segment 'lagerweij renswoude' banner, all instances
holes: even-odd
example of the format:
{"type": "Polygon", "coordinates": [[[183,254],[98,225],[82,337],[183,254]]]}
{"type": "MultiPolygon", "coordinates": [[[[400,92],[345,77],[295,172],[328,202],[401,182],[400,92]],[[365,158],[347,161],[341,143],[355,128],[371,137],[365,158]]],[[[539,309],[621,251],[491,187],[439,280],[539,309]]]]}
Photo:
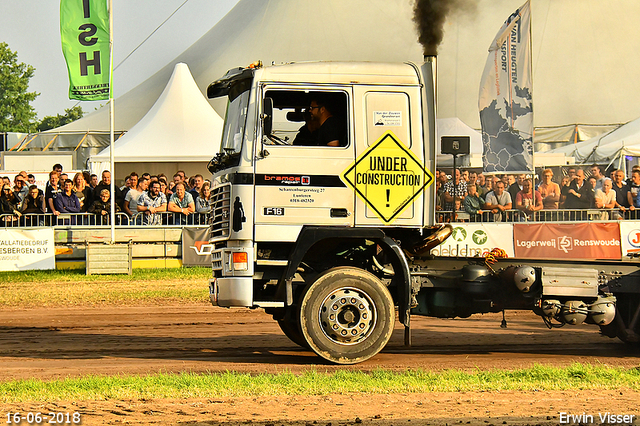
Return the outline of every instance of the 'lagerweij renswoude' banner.
{"type": "Polygon", "coordinates": [[[110,98],[110,84],[111,74],[110,70],[109,19],[107,4],[107,0],[60,0],[60,22],[62,49],[66,60],[70,82],[69,93],[69,99],[92,101],[97,100],[105,100],[110,98]]]}
{"type": "Polygon", "coordinates": [[[479,106],[483,143],[483,167],[485,173],[531,173],[533,169],[533,124],[530,19],[530,6],[528,1],[506,20],[491,45],[482,78],[479,96],[479,106]]]}

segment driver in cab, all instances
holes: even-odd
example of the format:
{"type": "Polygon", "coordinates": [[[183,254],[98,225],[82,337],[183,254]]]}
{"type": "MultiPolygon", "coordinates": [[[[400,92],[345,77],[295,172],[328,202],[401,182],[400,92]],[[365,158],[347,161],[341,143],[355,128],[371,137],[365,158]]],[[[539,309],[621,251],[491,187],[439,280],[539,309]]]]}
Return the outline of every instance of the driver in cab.
{"type": "Polygon", "coordinates": [[[298,135],[292,145],[321,146],[344,146],[344,134],[338,121],[333,115],[330,106],[320,98],[312,99],[308,108],[308,115],[305,116],[307,122],[300,130],[298,135]]]}

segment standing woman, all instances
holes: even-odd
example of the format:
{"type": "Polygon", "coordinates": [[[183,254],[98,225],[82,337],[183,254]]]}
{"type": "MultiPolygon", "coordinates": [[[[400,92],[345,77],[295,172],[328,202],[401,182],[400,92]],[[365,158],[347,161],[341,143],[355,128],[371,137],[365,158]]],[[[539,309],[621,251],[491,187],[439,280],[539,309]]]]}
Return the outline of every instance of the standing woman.
{"type": "Polygon", "coordinates": [[[168,190],[167,182],[166,178],[159,177],[158,182],[159,180],[160,186],[160,192],[163,193],[168,199],[168,194],[167,196],[168,190]]]}
{"type": "Polygon", "coordinates": [[[73,181],[73,190],[75,194],[80,202],[81,212],[87,212],[88,208],[92,205],[93,201],[93,192],[89,185],[87,184],[83,173],[79,172],[74,175],[73,181]]]}
{"type": "Polygon", "coordinates": [[[210,182],[204,182],[195,200],[196,213],[198,213],[197,218],[197,223],[202,224],[207,224],[207,215],[211,210],[210,197],[211,193],[210,188],[210,182]]]}
{"type": "Polygon", "coordinates": [[[202,187],[195,201],[196,207],[196,213],[208,213],[211,211],[210,198],[211,193],[210,188],[210,184],[206,181],[202,186],[202,187]]]}
{"type": "Polygon", "coordinates": [[[2,187],[2,193],[0,196],[0,215],[4,215],[3,221],[6,226],[17,226],[17,222],[21,215],[18,209],[20,201],[16,196],[12,190],[10,184],[4,184],[2,187]],[[12,215],[10,216],[4,216],[5,215],[12,215]]]}

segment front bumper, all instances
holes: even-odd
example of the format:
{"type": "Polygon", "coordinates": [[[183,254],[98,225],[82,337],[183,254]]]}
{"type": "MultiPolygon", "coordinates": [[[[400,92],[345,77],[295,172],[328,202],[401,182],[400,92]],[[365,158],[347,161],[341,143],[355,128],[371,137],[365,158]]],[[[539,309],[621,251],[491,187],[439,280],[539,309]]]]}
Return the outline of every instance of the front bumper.
{"type": "Polygon", "coordinates": [[[211,302],[214,306],[229,307],[253,307],[253,277],[237,277],[215,278],[209,280],[209,297],[211,302]]]}

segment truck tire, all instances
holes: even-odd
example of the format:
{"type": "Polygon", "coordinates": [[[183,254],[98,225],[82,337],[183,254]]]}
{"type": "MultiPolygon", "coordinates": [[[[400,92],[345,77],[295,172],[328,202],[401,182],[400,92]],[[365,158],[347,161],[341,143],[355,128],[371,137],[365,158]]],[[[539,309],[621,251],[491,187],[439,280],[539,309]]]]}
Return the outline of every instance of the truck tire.
{"type": "Polygon", "coordinates": [[[640,295],[627,293],[617,295],[616,310],[616,317],[611,324],[615,329],[616,334],[619,339],[628,344],[636,347],[640,347],[640,322],[637,318],[640,302],[640,295]],[[634,320],[634,317],[636,322],[634,328],[628,328],[634,320]]]}
{"type": "Polygon", "coordinates": [[[309,345],[307,343],[300,330],[299,324],[296,320],[295,322],[285,319],[281,319],[276,321],[277,322],[282,332],[294,343],[306,349],[309,349],[309,345]]]}
{"type": "Polygon", "coordinates": [[[326,271],[306,288],[300,307],[300,328],[303,336],[311,349],[319,356],[333,363],[340,364],[355,364],[371,358],[384,348],[392,335],[395,315],[394,303],[389,291],[377,277],[366,271],[351,267],[338,267],[326,271]]]}

